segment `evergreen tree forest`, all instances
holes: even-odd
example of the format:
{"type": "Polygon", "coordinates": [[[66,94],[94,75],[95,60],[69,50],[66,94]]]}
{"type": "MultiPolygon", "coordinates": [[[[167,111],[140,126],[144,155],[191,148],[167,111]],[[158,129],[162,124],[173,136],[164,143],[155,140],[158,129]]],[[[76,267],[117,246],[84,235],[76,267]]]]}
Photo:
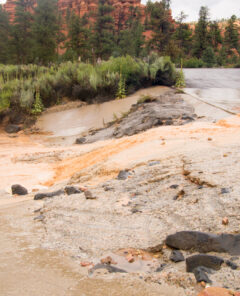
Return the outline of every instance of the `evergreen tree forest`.
{"type": "Polygon", "coordinates": [[[190,24],[186,22],[186,16],[183,11],[174,21],[171,16],[171,1],[164,0],[156,2],[149,1],[146,6],[144,20],[136,7],[131,7],[127,18],[120,13],[116,21],[113,17],[114,8],[108,0],[99,0],[97,10],[94,14],[91,12],[80,17],[70,10],[64,18],[58,10],[57,0],[38,0],[36,6],[32,7],[32,0],[16,0],[15,16],[13,22],[0,4],[0,64],[29,64],[48,65],[52,63],[67,61],[80,61],[96,64],[100,60],[106,60],[111,56],[116,57],[127,55],[139,58],[145,58],[154,51],[161,56],[170,56],[174,63],[179,66],[183,61],[183,67],[201,67],[236,66],[240,64],[240,30],[237,17],[233,15],[229,20],[225,20],[223,28],[222,23],[210,20],[208,7],[200,7],[198,22],[190,24]]]}

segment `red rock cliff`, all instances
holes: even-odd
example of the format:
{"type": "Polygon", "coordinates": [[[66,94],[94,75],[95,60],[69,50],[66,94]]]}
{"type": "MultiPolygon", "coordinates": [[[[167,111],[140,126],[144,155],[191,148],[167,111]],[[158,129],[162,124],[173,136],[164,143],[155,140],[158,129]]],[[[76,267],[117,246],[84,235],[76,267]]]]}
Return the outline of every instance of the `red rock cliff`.
{"type": "MultiPolygon", "coordinates": [[[[94,15],[94,12],[97,12],[98,0],[58,0],[58,6],[64,18],[66,16],[67,10],[74,11],[77,15],[82,16],[90,13],[94,15]]],[[[141,0],[110,0],[110,2],[114,8],[113,15],[116,25],[118,24],[120,20],[125,21],[128,17],[131,11],[130,7],[138,8],[143,22],[144,20],[144,12],[145,6],[141,4],[141,0]]],[[[15,0],[7,0],[6,4],[4,4],[4,9],[9,13],[11,22],[14,18],[15,4],[15,0]]],[[[32,7],[36,6],[36,0],[30,0],[29,10],[31,11],[32,7]]]]}

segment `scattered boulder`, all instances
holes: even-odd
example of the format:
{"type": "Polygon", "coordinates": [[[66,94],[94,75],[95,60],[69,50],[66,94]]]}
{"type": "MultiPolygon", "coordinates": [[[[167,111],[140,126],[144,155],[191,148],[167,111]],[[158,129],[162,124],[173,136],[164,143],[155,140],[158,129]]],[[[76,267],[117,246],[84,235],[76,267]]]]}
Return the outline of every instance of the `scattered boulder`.
{"type": "Polygon", "coordinates": [[[240,255],[240,234],[236,235],[232,234],[223,234],[219,235],[206,233],[195,231],[181,231],[167,237],[166,242],[167,246],[171,247],[175,249],[186,250],[191,250],[203,253],[212,252],[224,252],[228,253],[232,255],[240,255]]]}
{"type": "Polygon", "coordinates": [[[93,268],[89,270],[89,273],[92,274],[95,270],[100,269],[105,269],[110,273],[126,273],[128,272],[124,270],[108,264],[104,264],[98,263],[100,264],[96,264],[93,268]]]}
{"type": "Polygon", "coordinates": [[[174,184],[170,186],[170,189],[176,189],[180,186],[178,184],[174,184]]]}
{"type": "Polygon", "coordinates": [[[96,199],[96,197],[92,195],[94,194],[90,193],[92,192],[88,190],[84,192],[86,199],[96,199]]]}
{"type": "Polygon", "coordinates": [[[225,216],[222,220],[222,224],[226,226],[227,225],[229,224],[229,219],[226,217],[225,216]]]}
{"type": "Polygon", "coordinates": [[[148,165],[150,166],[154,166],[160,164],[160,161],[151,161],[153,162],[149,162],[148,165]]]}
{"type": "Polygon", "coordinates": [[[238,267],[238,265],[233,262],[229,260],[225,260],[227,261],[225,262],[227,266],[229,266],[232,270],[236,270],[238,267]]]}
{"type": "Polygon", "coordinates": [[[64,190],[67,195],[77,194],[82,193],[82,190],[81,190],[74,186],[66,186],[64,190]]]}
{"type": "Polygon", "coordinates": [[[208,283],[212,283],[212,282],[209,278],[206,272],[206,269],[204,267],[200,266],[200,267],[195,268],[193,271],[194,274],[197,282],[199,283],[203,282],[208,283]]]}
{"type": "Polygon", "coordinates": [[[106,258],[102,258],[101,261],[102,264],[110,264],[108,265],[113,264],[117,264],[117,262],[113,260],[111,256],[107,256],[106,258]]]}
{"type": "Polygon", "coordinates": [[[34,200],[40,200],[46,198],[50,198],[64,194],[64,191],[63,190],[60,190],[52,192],[46,193],[48,192],[44,193],[38,193],[34,196],[34,200]]]}
{"type": "Polygon", "coordinates": [[[240,293],[231,291],[223,288],[215,287],[210,287],[203,290],[203,291],[198,294],[198,296],[240,296],[240,293]]]}
{"type": "Polygon", "coordinates": [[[160,265],[155,271],[156,272],[160,272],[168,265],[164,263],[160,265]]]}
{"type": "Polygon", "coordinates": [[[15,184],[11,186],[12,194],[15,195],[26,195],[28,194],[28,190],[24,187],[23,186],[18,184],[15,184]]]}
{"type": "Polygon", "coordinates": [[[13,124],[8,124],[5,128],[5,132],[10,133],[18,133],[21,129],[21,127],[17,125],[13,124]]]}
{"type": "Polygon", "coordinates": [[[170,256],[170,260],[176,263],[184,261],[185,259],[182,253],[183,252],[177,251],[179,250],[176,250],[172,251],[172,252],[170,256]]]}
{"type": "Polygon", "coordinates": [[[42,221],[46,218],[45,217],[44,215],[40,215],[36,217],[35,216],[34,220],[38,221],[42,221]]]}
{"type": "Polygon", "coordinates": [[[84,137],[80,137],[82,138],[77,138],[75,142],[77,144],[84,144],[86,142],[86,138],[84,137]]]}
{"type": "Polygon", "coordinates": [[[224,262],[224,261],[222,258],[215,256],[203,254],[198,254],[187,258],[186,260],[186,264],[187,272],[194,272],[194,269],[198,267],[206,267],[215,270],[220,270],[221,266],[224,262]]]}
{"type": "Polygon", "coordinates": [[[221,194],[226,194],[230,192],[231,191],[227,188],[221,188],[221,194]]]}
{"type": "Polygon", "coordinates": [[[119,180],[126,180],[130,174],[129,171],[125,170],[121,170],[118,175],[117,178],[119,180]]]}

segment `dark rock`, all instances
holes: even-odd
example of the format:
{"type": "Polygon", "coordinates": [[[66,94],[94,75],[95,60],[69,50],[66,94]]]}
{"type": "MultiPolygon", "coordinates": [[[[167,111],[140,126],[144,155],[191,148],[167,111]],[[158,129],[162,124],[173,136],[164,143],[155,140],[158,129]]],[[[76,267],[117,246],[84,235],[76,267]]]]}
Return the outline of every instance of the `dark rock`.
{"type": "Polygon", "coordinates": [[[203,187],[201,184],[199,187],[198,185],[198,188],[199,190],[204,188],[203,187]]]}
{"type": "Polygon", "coordinates": [[[20,131],[21,129],[22,128],[17,125],[13,124],[8,124],[5,128],[5,132],[10,133],[16,133],[20,131]]]}
{"type": "Polygon", "coordinates": [[[221,194],[226,194],[230,192],[231,191],[227,188],[221,188],[221,194]]]}
{"type": "Polygon", "coordinates": [[[147,164],[150,166],[154,166],[160,164],[160,162],[158,161],[153,161],[147,164]]]}
{"type": "Polygon", "coordinates": [[[204,268],[200,266],[200,267],[195,268],[193,271],[194,274],[197,282],[199,282],[212,283],[212,282],[209,278],[204,268]]]}
{"type": "Polygon", "coordinates": [[[193,272],[195,268],[202,266],[205,267],[210,268],[214,270],[219,270],[224,262],[224,261],[222,258],[215,256],[203,254],[197,254],[199,255],[194,255],[186,259],[187,272],[193,272]]]}
{"type": "Polygon", "coordinates": [[[84,144],[86,142],[86,138],[82,137],[81,138],[77,138],[75,142],[77,144],[84,144]]]}
{"type": "Polygon", "coordinates": [[[24,187],[18,184],[15,184],[11,186],[13,196],[14,194],[19,195],[26,195],[28,194],[28,190],[24,187]]]}
{"type": "Polygon", "coordinates": [[[167,246],[177,249],[184,250],[191,250],[200,252],[204,253],[211,252],[224,252],[228,253],[232,255],[240,255],[240,235],[228,234],[224,234],[218,235],[200,232],[192,231],[181,231],[183,232],[178,232],[172,235],[170,235],[166,238],[166,242],[167,246]]]}
{"type": "Polygon", "coordinates": [[[96,199],[96,197],[92,195],[91,191],[88,190],[84,192],[86,199],[96,199]]]}
{"type": "Polygon", "coordinates": [[[226,265],[230,267],[232,270],[236,270],[238,267],[238,265],[233,262],[229,260],[227,260],[226,263],[226,265]]]}
{"type": "Polygon", "coordinates": [[[130,174],[129,172],[125,170],[121,170],[118,175],[117,178],[119,180],[126,180],[130,174]]]}
{"type": "Polygon", "coordinates": [[[180,186],[178,184],[174,184],[169,187],[172,189],[176,189],[180,186]]]}
{"type": "Polygon", "coordinates": [[[45,217],[44,215],[40,215],[36,217],[35,216],[34,220],[41,221],[43,221],[45,217]]]}
{"type": "Polygon", "coordinates": [[[164,263],[160,265],[155,271],[156,272],[160,272],[168,265],[164,263]]]}
{"type": "Polygon", "coordinates": [[[66,186],[65,189],[64,188],[66,194],[68,195],[77,194],[83,192],[81,190],[73,186],[66,186]]]}
{"type": "Polygon", "coordinates": [[[239,260],[239,257],[231,257],[230,259],[231,261],[235,261],[239,260]]]}
{"type": "Polygon", "coordinates": [[[95,270],[100,269],[104,269],[108,270],[109,273],[126,273],[128,272],[124,270],[108,264],[104,264],[98,263],[100,264],[97,264],[92,268],[89,270],[89,273],[92,274],[95,270]]]}
{"type": "Polygon", "coordinates": [[[63,190],[59,190],[57,191],[46,193],[38,193],[34,196],[34,200],[40,200],[46,198],[50,198],[64,194],[64,191],[63,190]]]}
{"type": "Polygon", "coordinates": [[[180,251],[175,250],[173,251],[172,252],[170,256],[170,260],[176,263],[179,262],[181,262],[185,260],[184,256],[183,255],[180,251]]]}

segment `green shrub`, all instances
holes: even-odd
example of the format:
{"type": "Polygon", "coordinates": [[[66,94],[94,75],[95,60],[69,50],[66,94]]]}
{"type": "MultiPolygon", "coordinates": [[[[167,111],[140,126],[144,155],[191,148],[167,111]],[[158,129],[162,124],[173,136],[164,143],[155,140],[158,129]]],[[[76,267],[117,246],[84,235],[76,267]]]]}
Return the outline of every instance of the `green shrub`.
{"type": "Polygon", "coordinates": [[[182,88],[186,87],[185,79],[184,74],[182,68],[181,70],[177,72],[176,84],[174,85],[178,88],[182,88]]]}
{"type": "Polygon", "coordinates": [[[200,59],[198,59],[194,57],[183,61],[183,67],[186,68],[202,68],[204,66],[204,62],[200,59]]]}

